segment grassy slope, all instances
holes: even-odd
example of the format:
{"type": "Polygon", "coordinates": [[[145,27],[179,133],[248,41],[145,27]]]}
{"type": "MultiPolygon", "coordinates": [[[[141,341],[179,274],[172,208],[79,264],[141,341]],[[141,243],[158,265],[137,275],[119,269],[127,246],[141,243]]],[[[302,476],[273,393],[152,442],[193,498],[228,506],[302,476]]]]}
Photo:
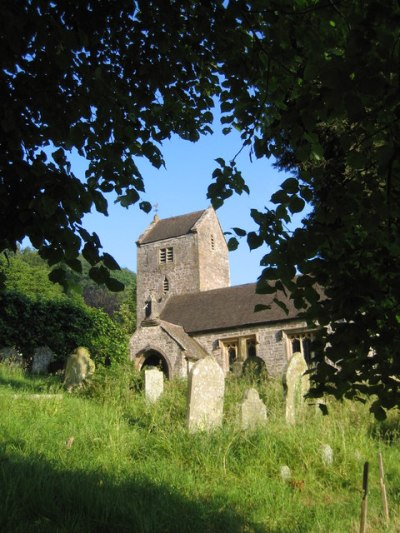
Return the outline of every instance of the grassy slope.
{"type": "Polygon", "coordinates": [[[242,398],[244,384],[234,380],[227,383],[226,406],[226,421],[223,429],[210,435],[203,434],[189,435],[185,428],[185,383],[168,384],[162,400],[155,406],[147,406],[129,375],[99,376],[90,390],[80,395],[65,395],[60,399],[32,398],[33,393],[61,392],[56,378],[28,378],[19,370],[0,366],[0,481],[1,493],[0,530],[28,532],[80,531],[189,532],[338,532],[358,531],[363,462],[370,460],[369,531],[400,531],[400,421],[394,418],[383,425],[376,425],[362,405],[333,405],[329,418],[316,415],[314,407],[309,407],[305,419],[294,428],[288,428],[283,419],[283,406],[280,387],[272,383],[263,384],[259,390],[269,410],[269,422],[265,429],[250,433],[239,432],[235,426],[235,402],[242,398]],[[383,526],[376,453],[380,448],[383,452],[392,524],[385,530],[383,526]],[[320,451],[322,444],[329,444],[334,452],[333,466],[324,466],[320,451]],[[280,476],[280,467],[285,464],[292,469],[293,483],[285,483],[280,476]],[[74,437],[72,447],[65,445],[69,437],[74,437]]]}

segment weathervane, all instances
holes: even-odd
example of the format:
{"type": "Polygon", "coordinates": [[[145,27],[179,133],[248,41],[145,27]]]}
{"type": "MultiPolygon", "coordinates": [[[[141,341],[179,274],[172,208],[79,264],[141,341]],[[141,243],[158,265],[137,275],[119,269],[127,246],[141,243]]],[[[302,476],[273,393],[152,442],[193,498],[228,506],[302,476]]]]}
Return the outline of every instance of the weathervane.
{"type": "Polygon", "coordinates": [[[153,209],[156,215],[157,213],[158,215],[158,209],[159,205],[160,204],[156,203],[153,205],[153,209]]]}

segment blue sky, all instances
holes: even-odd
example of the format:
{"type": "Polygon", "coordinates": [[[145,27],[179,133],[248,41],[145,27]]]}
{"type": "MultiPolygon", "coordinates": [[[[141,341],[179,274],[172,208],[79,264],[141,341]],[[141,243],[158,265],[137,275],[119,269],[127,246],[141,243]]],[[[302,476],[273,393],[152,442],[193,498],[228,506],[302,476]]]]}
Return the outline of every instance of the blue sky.
{"type": "MultiPolygon", "coordinates": [[[[203,209],[210,205],[206,195],[208,186],[212,180],[212,172],[218,166],[214,159],[221,156],[228,162],[241,148],[240,135],[233,133],[227,136],[217,132],[212,135],[204,136],[196,144],[174,137],[163,145],[162,149],[166,162],[166,168],[156,169],[140,160],[136,162],[143,175],[146,189],[146,193],[142,195],[142,199],[158,205],[158,214],[161,219],[203,209]]],[[[154,211],[148,214],[142,212],[136,204],[126,209],[113,202],[113,197],[109,197],[109,217],[94,212],[86,216],[83,223],[87,230],[94,231],[99,235],[104,250],[111,254],[121,266],[136,271],[136,240],[153,219],[154,211]]],[[[245,194],[232,196],[217,212],[223,231],[228,231],[233,227],[241,227],[248,231],[256,228],[250,216],[250,208],[262,209],[269,204],[270,197],[287,176],[273,168],[268,160],[250,160],[248,152],[243,151],[236,160],[250,189],[250,195],[245,194]]],[[[243,238],[238,250],[230,252],[231,284],[236,285],[256,281],[261,271],[259,264],[261,258],[266,251],[261,249],[250,251],[243,238]]],[[[74,170],[77,175],[83,175],[85,166],[83,162],[77,164],[74,170]]]]}

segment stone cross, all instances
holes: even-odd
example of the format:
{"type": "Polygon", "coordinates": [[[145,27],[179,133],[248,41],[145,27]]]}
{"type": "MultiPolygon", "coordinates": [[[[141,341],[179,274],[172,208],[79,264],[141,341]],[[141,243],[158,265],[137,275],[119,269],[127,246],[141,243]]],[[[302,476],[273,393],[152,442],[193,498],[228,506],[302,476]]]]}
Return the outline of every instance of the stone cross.
{"type": "Polygon", "coordinates": [[[188,392],[187,422],[189,432],[204,431],[209,431],[222,425],[223,411],[224,391],[225,385],[223,372],[221,368],[212,356],[208,356],[196,362],[192,368],[189,375],[188,392]]]}
{"type": "Polygon", "coordinates": [[[304,405],[304,395],[309,391],[309,376],[304,374],[308,369],[307,364],[303,356],[300,352],[295,352],[289,361],[283,377],[283,382],[286,394],[286,421],[290,424],[294,424],[296,421],[296,414],[301,411],[304,405]]]}
{"type": "Polygon", "coordinates": [[[146,400],[154,404],[159,398],[163,392],[164,388],[164,377],[163,372],[155,368],[145,370],[145,396],[146,400]]]}
{"type": "Polygon", "coordinates": [[[267,413],[266,406],[260,398],[257,389],[251,388],[246,390],[244,399],[239,406],[240,426],[242,430],[251,430],[265,424],[267,420],[267,413]]]}

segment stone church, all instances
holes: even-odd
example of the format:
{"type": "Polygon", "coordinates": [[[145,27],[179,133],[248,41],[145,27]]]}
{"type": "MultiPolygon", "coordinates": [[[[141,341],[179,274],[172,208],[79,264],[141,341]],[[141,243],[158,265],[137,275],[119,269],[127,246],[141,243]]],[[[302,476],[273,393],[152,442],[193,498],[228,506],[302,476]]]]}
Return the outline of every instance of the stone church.
{"type": "Polygon", "coordinates": [[[138,369],[148,366],[159,366],[168,378],[186,377],[193,363],[209,354],[214,356],[226,374],[230,372],[240,373],[246,362],[253,361],[265,367],[270,376],[280,376],[293,352],[301,352],[308,360],[312,332],[308,331],[304,320],[298,318],[297,311],[289,300],[285,302],[289,310],[289,315],[274,303],[272,295],[259,295],[255,293],[256,283],[234,286],[230,286],[230,274],[227,244],[215,211],[210,207],[205,210],[161,220],[156,216],[137,242],[137,329],[130,341],[130,356],[138,369]],[[267,304],[270,309],[254,312],[256,304],[267,304]]]}

